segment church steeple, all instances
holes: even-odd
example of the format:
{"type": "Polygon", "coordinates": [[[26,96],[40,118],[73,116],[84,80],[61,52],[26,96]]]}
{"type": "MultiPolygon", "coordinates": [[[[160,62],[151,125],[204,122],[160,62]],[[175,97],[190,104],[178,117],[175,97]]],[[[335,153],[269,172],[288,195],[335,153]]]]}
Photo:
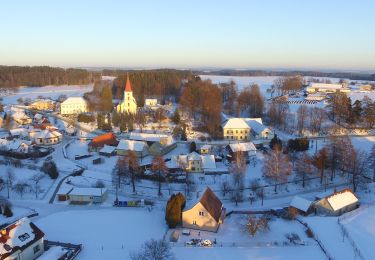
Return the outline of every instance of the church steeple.
{"type": "Polygon", "coordinates": [[[130,82],[128,73],[127,72],[127,77],[125,89],[125,92],[132,92],[131,83],[130,82]]]}

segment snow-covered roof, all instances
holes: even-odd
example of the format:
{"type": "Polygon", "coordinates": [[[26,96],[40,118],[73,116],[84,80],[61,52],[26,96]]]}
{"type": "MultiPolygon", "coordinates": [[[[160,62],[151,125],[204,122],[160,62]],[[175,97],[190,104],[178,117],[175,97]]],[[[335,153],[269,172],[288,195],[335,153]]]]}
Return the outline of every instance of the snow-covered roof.
{"type": "Polygon", "coordinates": [[[71,192],[73,188],[70,186],[62,186],[64,187],[60,187],[59,192],[58,190],[57,195],[65,195],[69,194],[70,190],[71,192]]]}
{"type": "Polygon", "coordinates": [[[354,195],[352,191],[348,189],[347,189],[342,190],[342,191],[334,193],[334,194],[327,197],[326,198],[328,202],[334,211],[336,211],[347,206],[358,202],[358,198],[354,195]]]}
{"type": "Polygon", "coordinates": [[[34,224],[32,224],[28,218],[23,218],[5,228],[1,229],[0,236],[0,255],[6,257],[10,255],[15,251],[22,248],[32,241],[40,239],[44,236],[43,232],[38,229],[34,224]]]}
{"type": "Polygon", "coordinates": [[[188,153],[187,158],[190,162],[191,161],[201,160],[201,157],[198,153],[194,152],[193,152],[189,154],[188,153]]]}
{"type": "Polygon", "coordinates": [[[212,146],[207,144],[205,145],[204,145],[199,149],[204,150],[210,150],[212,146]]]}
{"type": "MultiPolygon", "coordinates": [[[[250,119],[245,119],[247,124],[248,124],[251,129],[256,133],[259,134],[266,130],[270,131],[270,129],[265,126],[257,120],[256,120],[249,118],[250,119]]],[[[261,119],[260,120],[261,122],[261,119]]]]}
{"type": "Polygon", "coordinates": [[[68,250],[63,248],[60,246],[54,246],[45,251],[39,258],[38,256],[38,260],[54,260],[59,259],[63,256],[68,252],[68,250]]]}
{"type": "Polygon", "coordinates": [[[160,142],[163,140],[168,145],[172,144],[174,141],[173,142],[173,137],[169,135],[161,134],[143,133],[130,132],[129,139],[134,140],[142,141],[155,142],[160,142]]]}
{"type": "Polygon", "coordinates": [[[312,202],[303,198],[298,196],[294,196],[294,197],[290,205],[291,206],[300,210],[304,212],[307,212],[310,207],[312,203],[312,202]]]}
{"type": "Polygon", "coordinates": [[[27,136],[28,134],[28,130],[24,128],[15,128],[17,129],[13,129],[9,130],[9,131],[12,136],[17,135],[22,135],[27,136]]]}
{"type": "Polygon", "coordinates": [[[229,144],[230,148],[232,151],[233,152],[238,152],[240,151],[245,152],[252,151],[256,151],[256,148],[252,142],[246,142],[244,143],[237,143],[229,144]]]}
{"type": "Polygon", "coordinates": [[[75,187],[70,193],[69,191],[69,195],[82,196],[101,196],[108,191],[107,190],[106,188],[81,188],[75,187]]]}
{"type": "Polygon", "coordinates": [[[122,139],[117,146],[117,150],[127,150],[139,152],[143,151],[146,145],[147,145],[145,142],[132,140],[126,140],[122,139]]]}
{"type": "Polygon", "coordinates": [[[223,124],[223,128],[238,129],[248,129],[249,127],[247,123],[245,122],[243,118],[231,118],[223,124]]]}
{"type": "Polygon", "coordinates": [[[114,152],[116,148],[115,146],[104,145],[103,148],[100,149],[99,153],[103,153],[110,154],[114,152]]]}
{"type": "Polygon", "coordinates": [[[56,131],[42,130],[44,131],[41,131],[35,135],[35,138],[47,139],[52,138],[60,137],[63,135],[60,132],[56,131]]]}
{"type": "Polygon", "coordinates": [[[202,165],[204,169],[216,169],[216,166],[215,159],[214,155],[202,155],[201,157],[202,161],[202,165]]]}
{"type": "Polygon", "coordinates": [[[63,103],[62,101],[61,105],[72,104],[82,103],[86,103],[85,99],[82,97],[71,97],[67,98],[63,103]]]}
{"type": "Polygon", "coordinates": [[[344,88],[342,84],[325,83],[310,83],[312,84],[308,87],[314,89],[316,88],[321,89],[329,89],[333,90],[342,89],[347,89],[345,88],[344,88]]]}

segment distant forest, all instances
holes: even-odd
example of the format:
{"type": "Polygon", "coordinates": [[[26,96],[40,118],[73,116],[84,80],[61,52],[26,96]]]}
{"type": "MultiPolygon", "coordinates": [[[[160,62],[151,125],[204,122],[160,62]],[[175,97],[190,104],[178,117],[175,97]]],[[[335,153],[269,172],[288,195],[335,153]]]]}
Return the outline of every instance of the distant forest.
{"type": "Polygon", "coordinates": [[[285,71],[277,71],[255,70],[214,70],[209,72],[205,71],[194,71],[195,73],[200,74],[211,75],[234,76],[290,76],[299,75],[309,77],[324,77],[341,78],[345,78],[353,80],[375,81],[375,74],[370,74],[350,72],[332,72],[310,71],[301,71],[297,70],[285,71]]]}
{"type": "Polygon", "coordinates": [[[118,71],[103,70],[103,75],[109,75],[119,77],[114,80],[113,89],[112,91],[115,98],[120,99],[123,97],[123,93],[126,80],[126,73],[129,73],[129,77],[132,85],[133,91],[138,103],[142,106],[145,98],[152,97],[156,97],[162,99],[170,97],[177,100],[180,95],[183,83],[196,76],[190,71],[166,69],[162,69],[160,70],[125,71],[118,71]]]}
{"type": "Polygon", "coordinates": [[[84,69],[67,69],[45,66],[32,66],[34,67],[26,66],[23,67],[19,66],[0,66],[0,87],[14,88],[21,86],[34,86],[57,85],[76,85],[87,84],[91,83],[100,78],[100,73],[90,72],[84,69]]]}

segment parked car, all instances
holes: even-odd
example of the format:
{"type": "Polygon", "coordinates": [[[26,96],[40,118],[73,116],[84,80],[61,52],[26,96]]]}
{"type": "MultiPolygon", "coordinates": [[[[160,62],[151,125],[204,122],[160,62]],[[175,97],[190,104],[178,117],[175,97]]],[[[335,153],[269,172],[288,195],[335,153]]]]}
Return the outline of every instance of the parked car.
{"type": "Polygon", "coordinates": [[[188,229],[183,229],[182,232],[183,235],[185,235],[189,236],[190,234],[190,230],[188,229]]]}
{"type": "Polygon", "coordinates": [[[200,246],[207,247],[211,247],[212,246],[212,242],[210,240],[206,239],[202,241],[201,240],[200,246]]]}

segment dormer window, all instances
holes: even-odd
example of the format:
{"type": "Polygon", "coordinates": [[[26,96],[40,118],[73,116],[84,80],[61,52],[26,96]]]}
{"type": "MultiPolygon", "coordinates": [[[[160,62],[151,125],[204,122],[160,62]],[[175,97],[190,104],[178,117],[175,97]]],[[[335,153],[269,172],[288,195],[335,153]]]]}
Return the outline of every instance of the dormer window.
{"type": "Polygon", "coordinates": [[[24,233],[23,235],[18,236],[19,240],[23,242],[29,238],[30,238],[30,235],[28,233],[24,233]]]}

